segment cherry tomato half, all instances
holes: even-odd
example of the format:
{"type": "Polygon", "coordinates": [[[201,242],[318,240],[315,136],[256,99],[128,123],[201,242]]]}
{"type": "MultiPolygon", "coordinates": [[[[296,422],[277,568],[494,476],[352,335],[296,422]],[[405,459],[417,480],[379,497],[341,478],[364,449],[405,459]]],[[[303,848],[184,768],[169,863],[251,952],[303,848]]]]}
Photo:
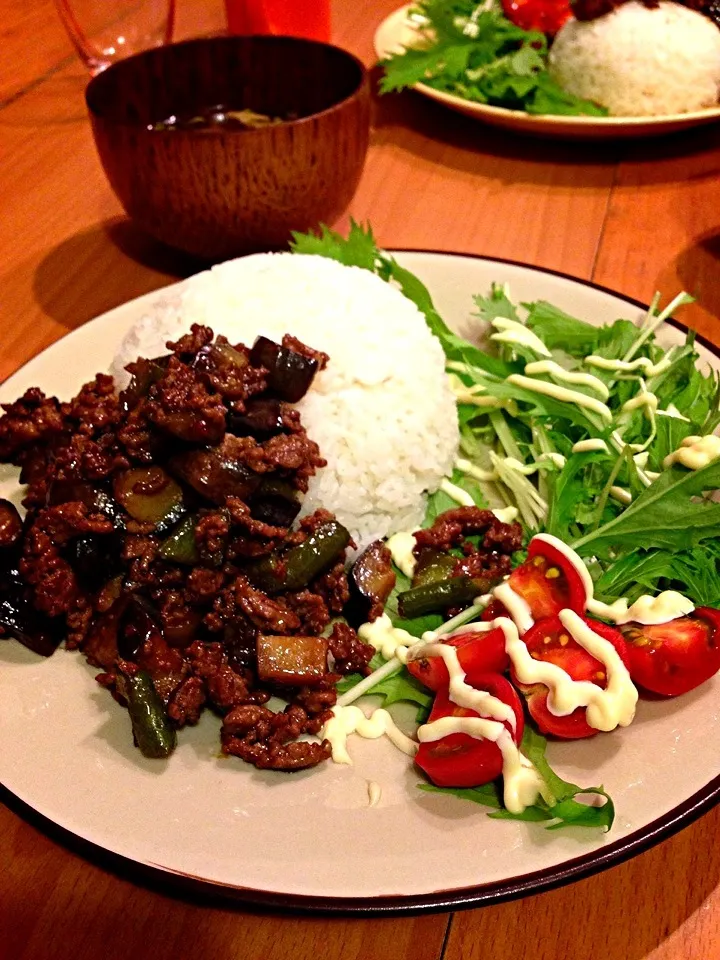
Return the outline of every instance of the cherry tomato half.
{"type": "MultiPolygon", "coordinates": [[[[503,760],[500,748],[494,741],[477,738],[465,733],[452,733],[437,741],[421,743],[416,756],[416,763],[432,782],[441,787],[474,787],[489,783],[502,774],[503,760]]],[[[516,730],[512,731],[511,724],[505,723],[506,728],[512,733],[514,741],[519,744],[523,736],[524,720],[520,698],[510,683],[498,674],[486,674],[473,686],[487,691],[511,707],[516,718],[516,730]]],[[[477,712],[459,706],[450,700],[447,689],[442,689],[437,692],[428,723],[444,717],[480,717],[477,712]]]]}
{"type": "MultiPolygon", "coordinates": [[[[456,648],[459,663],[466,675],[466,682],[472,686],[477,686],[477,678],[489,673],[500,673],[505,671],[509,665],[509,659],[505,651],[505,637],[503,631],[498,628],[485,633],[469,632],[444,639],[440,642],[456,648]]],[[[448,686],[449,676],[446,664],[440,655],[408,661],[407,670],[428,689],[435,691],[448,686]]]]}
{"type": "MultiPolygon", "coordinates": [[[[557,616],[536,623],[524,636],[523,640],[533,658],[559,666],[575,681],[589,681],[604,689],[608,683],[604,665],[584,649],[567,631],[557,616]]],[[[587,723],[585,707],[580,707],[567,716],[555,716],[548,707],[548,688],[543,684],[524,684],[518,681],[511,667],[512,680],[526,697],[529,712],[541,732],[565,739],[576,739],[594,736],[598,731],[587,723]]],[[[599,636],[611,642],[625,665],[629,667],[627,644],[617,629],[587,618],[582,619],[599,636]]]]}
{"type": "Polygon", "coordinates": [[[535,30],[550,35],[556,34],[572,15],[569,0],[503,0],[503,12],[510,21],[525,30],[535,30]]]}
{"type": "Polygon", "coordinates": [[[698,606],[692,614],[662,624],[650,625],[631,623],[620,627],[627,642],[630,674],[634,682],[645,690],[667,696],[675,696],[688,692],[706,681],[720,669],[720,610],[698,606]]]}
{"type": "Polygon", "coordinates": [[[513,571],[508,582],[513,591],[522,597],[530,607],[531,615],[535,621],[555,616],[563,609],[570,609],[581,615],[586,611],[586,589],[582,578],[569,559],[559,550],[546,540],[536,537],[530,541],[527,560],[513,571]]]}

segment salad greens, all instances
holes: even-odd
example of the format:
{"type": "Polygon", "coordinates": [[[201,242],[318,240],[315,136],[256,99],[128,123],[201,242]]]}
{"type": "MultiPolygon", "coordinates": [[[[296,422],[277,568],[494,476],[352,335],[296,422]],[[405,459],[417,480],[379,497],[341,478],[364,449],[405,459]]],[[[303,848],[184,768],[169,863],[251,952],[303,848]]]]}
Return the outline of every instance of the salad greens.
{"type": "Polygon", "coordinates": [[[385,73],[381,83],[381,93],[398,91],[421,82],[435,89],[470,101],[540,114],[605,116],[608,111],[591,102],[577,98],[563,90],[548,73],[548,40],[543,32],[523,30],[505,17],[500,6],[492,0],[488,3],[478,3],[474,0],[419,0],[410,13],[413,21],[419,25],[418,42],[383,61],[385,73]]]}
{"type": "MultiPolygon", "coordinates": [[[[716,371],[699,369],[694,334],[688,331],[684,344],[665,349],[657,341],[656,332],[677,306],[690,300],[683,294],[659,313],[654,302],[640,326],[624,318],[598,328],[543,301],[515,305],[504,287],[495,285],[488,294],[475,296],[478,320],[490,333],[486,351],[454,334],[440,318],[423,283],[377,247],[371,230],[352,223],[347,239],[323,227],[319,236],[295,234],[293,251],[319,254],[370,270],[395,285],[418,306],[443,347],[458,403],[461,455],[477,470],[456,469],[451,479],[480,506],[514,504],[528,533],[547,531],[570,545],[584,558],[595,583],[595,596],[607,603],[624,595],[631,603],[642,594],[676,588],[698,605],[720,606],[720,504],[706,495],[720,488],[720,460],[694,471],[674,465],[664,469],[663,460],[688,436],[712,433],[720,423],[720,381],[716,371]],[[528,390],[523,373],[527,364],[550,359],[567,373],[590,373],[595,381],[567,383],[553,368],[533,373],[532,381],[573,389],[569,399],[528,390]],[[598,400],[601,386],[604,409],[578,405],[583,398],[598,400]],[[497,337],[505,328],[496,318],[515,326],[514,338],[497,337]],[[624,360],[620,369],[605,369],[602,360],[624,360]],[[591,450],[572,451],[578,441],[591,441],[591,450]],[[587,363],[588,357],[600,358],[600,364],[587,363]]],[[[522,748],[546,780],[552,797],[527,810],[520,819],[548,820],[549,825],[611,826],[614,808],[601,787],[583,789],[563,781],[550,770],[544,755],[546,739],[529,729],[522,748]],[[604,806],[589,806],[574,797],[591,792],[606,798],[604,806]]],[[[429,703],[398,662],[394,670],[389,661],[381,685],[372,689],[389,703],[407,698],[426,711],[429,703]]],[[[406,622],[397,614],[396,595],[408,587],[408,580],[398,571],[398,582],[385,610],[395,624],[417,637],[441,624],[438,614],[406,622]]],[[[503,807],[495,784],[450,792],[493,807],[503,807]]],[[[442,490],[429,498],[425,525],[456,503],[442,490]]],[[[479,616],[472,607],[461,615],[464,623],[479,616]]],[[[513,817],[502,808],[492,816],[513,817]]],[[[361,678],[346,679],[346,690],[361,678]]]]}

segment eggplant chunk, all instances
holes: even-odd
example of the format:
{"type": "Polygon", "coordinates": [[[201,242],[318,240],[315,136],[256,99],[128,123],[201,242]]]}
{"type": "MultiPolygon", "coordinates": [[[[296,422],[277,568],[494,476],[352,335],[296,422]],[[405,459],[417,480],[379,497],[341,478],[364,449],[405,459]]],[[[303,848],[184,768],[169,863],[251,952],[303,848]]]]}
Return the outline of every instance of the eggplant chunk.
{"type": "Polygon", "coordinates": [[[31,588],[23,581],[15,562],[6,557],[7,561],[0,570],[0,625],[8,635],[12,636],[29,649],[42,656],[47,657],[53,654],[62,640],[65,632],[63,618],[51,618],[36,609],[33,603],[31,588]]]}
{"type": "Polygon", "coordinates": [[[308,390],[319,367],[318,361],[284,347],[261,335],[256,340],[250,353],[250,361],[255,366],[261,366],[268,370],[268,390],[278,397],[291,403],[299,401],[308,390]]]}
{"type": "Polygon", "coordinates": [[[350,624],[356,626],[368,620],[377,618],[382,612],[396,581],[396,576],[392,568],[391,553],[382,541],[378,540],[371,543],[356,560],[351,570],[348,580],[350,596],[345,612],[350,624]]]}
{"type": "Polygon", "coordinates": [[[5,499],[0,499],[0,549],[5,549],[13,547],[19,543],[22,533],[23,523],[17,508],[9,501],[5,499]]]}
{"type": "Polygon", "coordinates": [[[263,398],[254,399],[247,402],[244,413],[231,412],[228,417],[228,428],[233,435],[240,436],[250,436],[259,440],[264,440],[283,432],[285,428],[283,417],[283,406],[281,401],[275,398],[263,398]]]}
{"type": "Polygon", "coordinates": [[[154,524],[157,532],[164,532],[176,524],[186,511],[182,489],[160,466],[135,467],[117,475],[114,480],[114,494],[129,515],[139,522],[154,524]]]}
{"type": "Polygon", "coordinates": [[[258,675],[261,681],[294,686],[317,684],[327,672],[328,639],[312,636],[284,636],[259,634],[257,638],[257,663],[258,675]]]}
{"type": "Polygon", "coordinates": [[[217,505],[223,505],[227,497],[232,496],[247,500],[260,484],[261,477],[249,469],[239,458],[233,448],[239,441],[231,436],[227,436],[219,447],[186,451],[171,458],[167,466],[175,475],[209,501],[217,505]]]}
{"type": "Polygon", "coordinates": [[[296,491],[288,481],[278,478],[266,475],[262,480],[256,492],[249,502],[252,516],[256,519],[274,526],[283,527],[289,527],[298,515],[301,505],[296,491]]]}
{"type": "Polygon", "coordinates": [[[119,531],[114,531],[109,534],[89,534],[74,538],[66,544],[63,552],[84,588],[91,591],[97,591],[109,580],[122,570],[122,555],[125,539],[119,531]]]}
{"type": "Polygon", "coordinates": [[[249,360],[246,355],[233,347],[223,338],[218,338],[213,342],[201,348],[194,360],[192,366],[196,369],[211,376],[219,375],[221,377],[228,371],[238,374],[245,370],[249,365],[249,360]]]}

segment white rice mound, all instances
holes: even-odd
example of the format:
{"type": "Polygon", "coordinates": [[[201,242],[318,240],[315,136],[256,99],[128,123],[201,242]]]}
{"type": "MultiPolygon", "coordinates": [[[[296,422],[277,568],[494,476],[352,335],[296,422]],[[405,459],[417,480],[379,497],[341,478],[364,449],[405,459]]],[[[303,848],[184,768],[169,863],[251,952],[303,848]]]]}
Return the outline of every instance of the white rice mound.
{"type": "Polygon", "coordinates": [[[187,280],[179,292],[159,299],[125,336],[111,369],[119,388],[129,381],[124,366],[139,357],[161,356],[168,340],[175,340],[195,323],[207,325],[233,343],[251,344],[261,334],[279,342],[286,332],[331,356],[326,369],[316,376],[308,393],[297,405],[310,438],[316,441],[328,465],[313,478],[303,504],[303,515],[321,506],[334,512],[360,546],[400,530],[416,528],[423,519],[426,493],[436,491],[443,477],[451,472],[459,441],[456,404],[446,376],[444,352],[417,307],[394,287],[365,269],[344,266],[324,257],[281,253],[260,254],[229,261],[187,280]]]}
{"type": "Polygon", "coordinates": [[[709,18],[684,6],[663,0],[657,8],[649,9],[635,0],[631,0],[608,14],[591,21],[569,20],[558,33],[550,49],[549,68],[553,77],[568,92],[606,107],[612,116],[659,116],[691,112],[717,105],[720,88],[720,31],[709,18]]]}

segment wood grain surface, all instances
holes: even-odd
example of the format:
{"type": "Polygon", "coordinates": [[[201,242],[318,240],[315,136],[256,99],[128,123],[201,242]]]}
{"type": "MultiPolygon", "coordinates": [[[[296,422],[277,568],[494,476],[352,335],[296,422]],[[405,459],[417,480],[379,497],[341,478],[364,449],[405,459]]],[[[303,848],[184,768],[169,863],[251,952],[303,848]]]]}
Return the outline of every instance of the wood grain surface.
{"type": "MultiPolygon", "coordinates": [[[[510,960],[720,960],[720,813],[715,810],[663,844],[600,875],[536,897],[467,912],[386,919],[305,917],[265,912],[178,893],[77,852],[9,800],[0,810],[0,960],[112,960],[116,958],[286,960],[510,960]]],[[[412,92],[377,100],[368,162],[349,212],[336,226],[346,227],[349,216],[370,223],[383,246],[450,250],[506,257],[573,274],[646,301],[659,289],[668,298],[682,286],[697,295],[699,303],[685,310],[684,319],[718,342],[720,225],[720,127],[712,126],[665,139],[619,144],[579,144],[545,141],[501,132],[454,114],[412,92]]],[[[1,379],[52,341],[109,308],[195,271],[198,264],[150,241],[125,218],[104,177],[93,144],[82,98],[87,78],[48,1],[0,0],[0,314],[2,326],[1,379]]],[[[373,64],[372,35],[377,24],[397,6],[397,0],[334,0],[334,41],[373,64]]],[[[222,0],[179,0],[178,37],[217,32],[225,25],[222,0]]],[[[422,869],[422,838],[418,838],[418,869],[422,869]]]]}

